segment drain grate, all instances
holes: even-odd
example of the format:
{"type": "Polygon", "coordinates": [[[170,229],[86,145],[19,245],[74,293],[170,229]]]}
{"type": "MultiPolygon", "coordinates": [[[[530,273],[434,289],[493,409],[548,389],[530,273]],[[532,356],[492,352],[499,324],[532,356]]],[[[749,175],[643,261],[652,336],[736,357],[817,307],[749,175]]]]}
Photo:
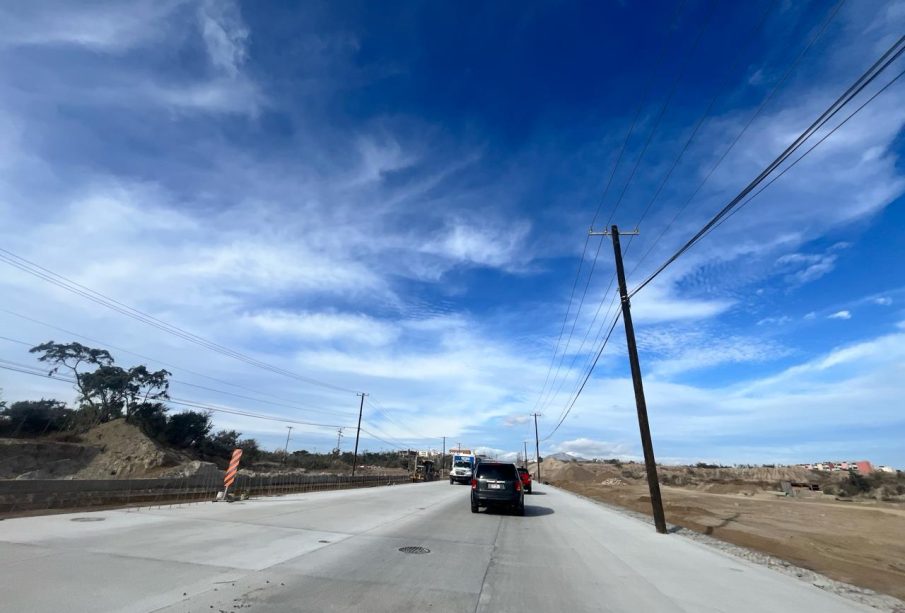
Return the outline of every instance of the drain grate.
{"type": "Polygon", "coordinates": [[[426,554],[431,552],[428,548],[417,546],[407,546],[399,548],[399,551],[404,553],[411,554],[426,554]]]}
{"type": "Polygon", "coordinates": [[[103,521],[107,518],[99,517],[77,517],[72,519],[69,521],[78,522],[96,522],[103,521]]]}

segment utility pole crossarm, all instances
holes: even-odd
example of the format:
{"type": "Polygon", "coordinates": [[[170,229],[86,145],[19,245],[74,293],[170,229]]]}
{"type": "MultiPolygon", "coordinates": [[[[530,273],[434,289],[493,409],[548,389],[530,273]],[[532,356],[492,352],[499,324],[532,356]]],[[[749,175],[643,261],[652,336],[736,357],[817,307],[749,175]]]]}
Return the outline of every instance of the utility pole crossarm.
{"type": "MultiPolygon", "coordinates": [[[[609,230],[595,231],[591,227],[589,230],[589,236],[609,236],[613,235],[613,232],[609,230]]],[[[619,232],[619,235],[628,235],[635,236],[641,234],[637,228],[635,230],[628,232],[619,232]]]]}

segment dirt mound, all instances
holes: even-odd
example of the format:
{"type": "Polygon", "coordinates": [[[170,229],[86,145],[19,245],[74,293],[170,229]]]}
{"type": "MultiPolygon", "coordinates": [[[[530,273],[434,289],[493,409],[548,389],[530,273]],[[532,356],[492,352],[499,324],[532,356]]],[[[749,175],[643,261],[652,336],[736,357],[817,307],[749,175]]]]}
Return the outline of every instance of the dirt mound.
{"type": "Polygon", "coordinates": [[[577,463],[570,463],[557,472],[559,480],[581,483],[589,483],[598,481],[596,475],[590,470],[577,463]]]}
{"type": "Polygon", "coordinates": [[[77,444],[38,440],[0,439],[0,479],[48,479],[69,477],[85,467],[98,454],[98,449],[77,444]]]}
{"type": "Polygon", "coordinates": [[[85,468],[76,473],[75,479],[137,478],[157,476],[168,469],[193,460],[188,456],[165,448],[160,444],[149,438],[137,427],[119,419],[98,426],[90,430],[82,436],[84,444],[99,448],[100,451],[85,468]]]}

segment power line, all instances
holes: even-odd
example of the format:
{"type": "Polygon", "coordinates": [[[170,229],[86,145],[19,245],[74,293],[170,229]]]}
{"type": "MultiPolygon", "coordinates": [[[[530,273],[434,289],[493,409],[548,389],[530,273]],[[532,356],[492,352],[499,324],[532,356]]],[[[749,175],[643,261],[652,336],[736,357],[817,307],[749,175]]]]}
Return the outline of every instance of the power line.
{"type": "Polygon", "coordinates": [[[575,395],[562,415],[557,424],[551,432],[541,440],[545,441],[553,436],[568,416],[584,389],[597,363],[608,343],[616,324],[621,316],[621,313],[617,313],[600,348],[597,353],[591,366],[575,395]]]}
{"type": "MultiPolygon", "coordinates": [[[[351,426],[339,426],[335,424],[326,424],[261,414],[183,399],[169,398],[164,402],[172,404],[222,413],[284,423],[289,423],[312,426],[334,428],[351,426]]],[[[75,384],[75,379],[55,374],[49,374],[34,367],[6,360],[0,359],[0,368],[44,378],[75,384]]]]}
{"type": "MultiPolygon", "coordinates": [[[[303,406],[308,406],[313,409],[310,405],[287,399],[278,395],[246,386],[230,381],[211,376],[173,363],[132,351],[105,341],[81,334],[1,307],[0,311],[13,316],[63,333],[95,343],[107,348],[159,364],[219,383],[279,400],[303,406]]],[[[341,411],[331,411],[327,412],[344,413],[341,411]]]]}
{"type": "Polygon", "coordinates": [[[691,238],[630,293],[629,297],[633,296],[657,277],[668,267],[698,242],[717,224],[736,207],[771,174],[809,139],[818,130],[824,125],[905,52],[905,36],[902,36],[866,71],[841,95],[771,163],[737,195],[716,214],[691,238]]]}
{"type": "Polygon", "coordinates": [[[356,393],[356,390],[313,379],[254,358],[194,334],[176,326],[168,323],[89,288],[0,247],[0,260],[29,274],[126,316],[210,350],[262,369],[307,383],[335,391],[356,393]]]}
{"type": "MultiPolygon", "coordinates": [[[[670,221],[651,243],[649,247],[635,265],[630,275],[631,276],[650,255],[665,235],[683,213],[727,157],[750,127],[788,80],[791,75],[811,48],[818,42],[843,5],[846,0],[839,0],[829,11],[820,26],[805,46],[798,54],[755,111],[748,119],[745,124],[708,172],[678,210],[670,221]]],[[[630,248],[633,238],[630,238],[626,251],[630,248]]]]}
{"type": "MultiPolygon", "coordinates": [[[[645,207],[639,219],[635,224],[635,228],[639,228],[667,183],[696,136],[709,117],[717,101],[720,97],[721,92],[718,88],[709,103],[691,131],[682,148],[645,207]]],[[[758,22],[751,34],[748,44],[752,45],[757,39],[758,34],[763,27],[777,0],[772,0],[758,22]]],[[[626,251],[627,252],[635,236],[631,235],[626,251]]],[[[738,55],[740,60],[744,58],[747,49],[738,55]]],[[[735,71],[734,66],[730,73],[735,71]]]]}
{"type": "MultiPolygon", "coordinates": [[[[615,162],[595,211],[591,225],[593,227],[609,192],[614,178],[646,102],[652,88],[655,74],[667,54],[669,35],[663,38],[659,55],[654,64],[655,68],[649,71],[649,76],[628,130],[622,142],[615,162]]],[[[559,334],[543,385],[532,410],[537,409],[538,405],[545,400],[550,375],[561,345],[564,331],[569,318],[575,294],[575,290],[579,281],[590,237],[587,235],[576,274],[570,294],[569,302],[563,320],[559,334]]],[[[673,23],[684,8],[686,0],[676,3],[676,8],[668,23],[673,23]]],[[[593,265],[575,317],[575,323],[577,321],[593,272],[593,265]]],[[[599,246],[594,259],[595,265],[599,255],[599,246]]],[[[615,213],[615,209],[610,213],[610,219],[615,213]]],[[[569,340],[574,331],[574,321],[569,340]]],[[[560,365],[557,369],[557,376],[562,362],[561,358],[560,365]]],[[[568,348],[568,342],[562,356],[568,348]]]]}
{"type": "Polygon", "coordinates": [[[796,165],[805,157],[826,140],[876,98],[890,87],[901,78],[905,74],[905,70],[898,73],[895,77],[880,89],[813,145],[794,161],[754,193],[750,197],[717,223],[714,227],[709,230],[707,235],[740,211],[746,206],[755,198],[796,165]]]}
{"type": "MultiPolygon", "coordinates": [[[[329,414],[350,417],[354,417],[354,413],[328,409],[321,409],[280,402],[275,402],[243,395],[228,391],[187,382],[177,379],[170,379],[171,383],[192,387],[229,396],[275,406],[278,406],[304,412],[329,414]]],[[[176,366],[160,360],[139,354],[72,332],[67,331],[34,319],[4,309],[0,309],[2,311],[67,333],[113,349],[180,370],[206,378],[261,394],[263,393],[256,390],[222,380],[176,366]]],[[[38,344],[0,336],[1,339],[31,347],[38,344]]]]}
{"type": "Polygon", "coordinates": [[[423,440],[437,438],[430,436],[426,436],[422,433],[418,432],[411,428],[395,421],[388,413],[390,410],[385,407],[375,399],[368,397],[367,402],[377,413],[383,416],[386,420],[416,436],[417,439],[423,440]]]}

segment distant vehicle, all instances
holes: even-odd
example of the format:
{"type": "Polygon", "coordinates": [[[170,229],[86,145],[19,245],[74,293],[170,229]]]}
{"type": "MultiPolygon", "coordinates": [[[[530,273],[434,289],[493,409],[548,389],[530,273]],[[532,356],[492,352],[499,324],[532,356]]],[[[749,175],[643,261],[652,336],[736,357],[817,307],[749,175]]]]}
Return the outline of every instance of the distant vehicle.
{"type": "Polygon", "coordinates": [[[518,467],[517,469],[520,476],[525,493],[530,494],[532,491],[532,478],[530,473],[527,468],[523,467],[518,467]]]}
{"type": "Polygon", "coordinates": [[[481,461],[475,471],[475,476],[471,482],[471,513],[478,513],[479,507],[502,506],[507,507],[518,515],[524,515],[525,511],[524,500],[524,490],[521,477],[515,464],[489,461],[481,461]]]}
{"type": "Polygon", "coordinates": [[[434,467],[434,462],[431,460],[422,460],[417,465],[412,480],[416,482],[421,481],[434,481],[437,477],[434,467]]]}
{"type": "Polygon", "coordinates": [[[476,463],[476,455],[470,450],[462,449],[451,450],[452,456],[452,467],[449,473],[450,484],[459,483],[470,483],[473,476],[474,470],[476,463]]]}

